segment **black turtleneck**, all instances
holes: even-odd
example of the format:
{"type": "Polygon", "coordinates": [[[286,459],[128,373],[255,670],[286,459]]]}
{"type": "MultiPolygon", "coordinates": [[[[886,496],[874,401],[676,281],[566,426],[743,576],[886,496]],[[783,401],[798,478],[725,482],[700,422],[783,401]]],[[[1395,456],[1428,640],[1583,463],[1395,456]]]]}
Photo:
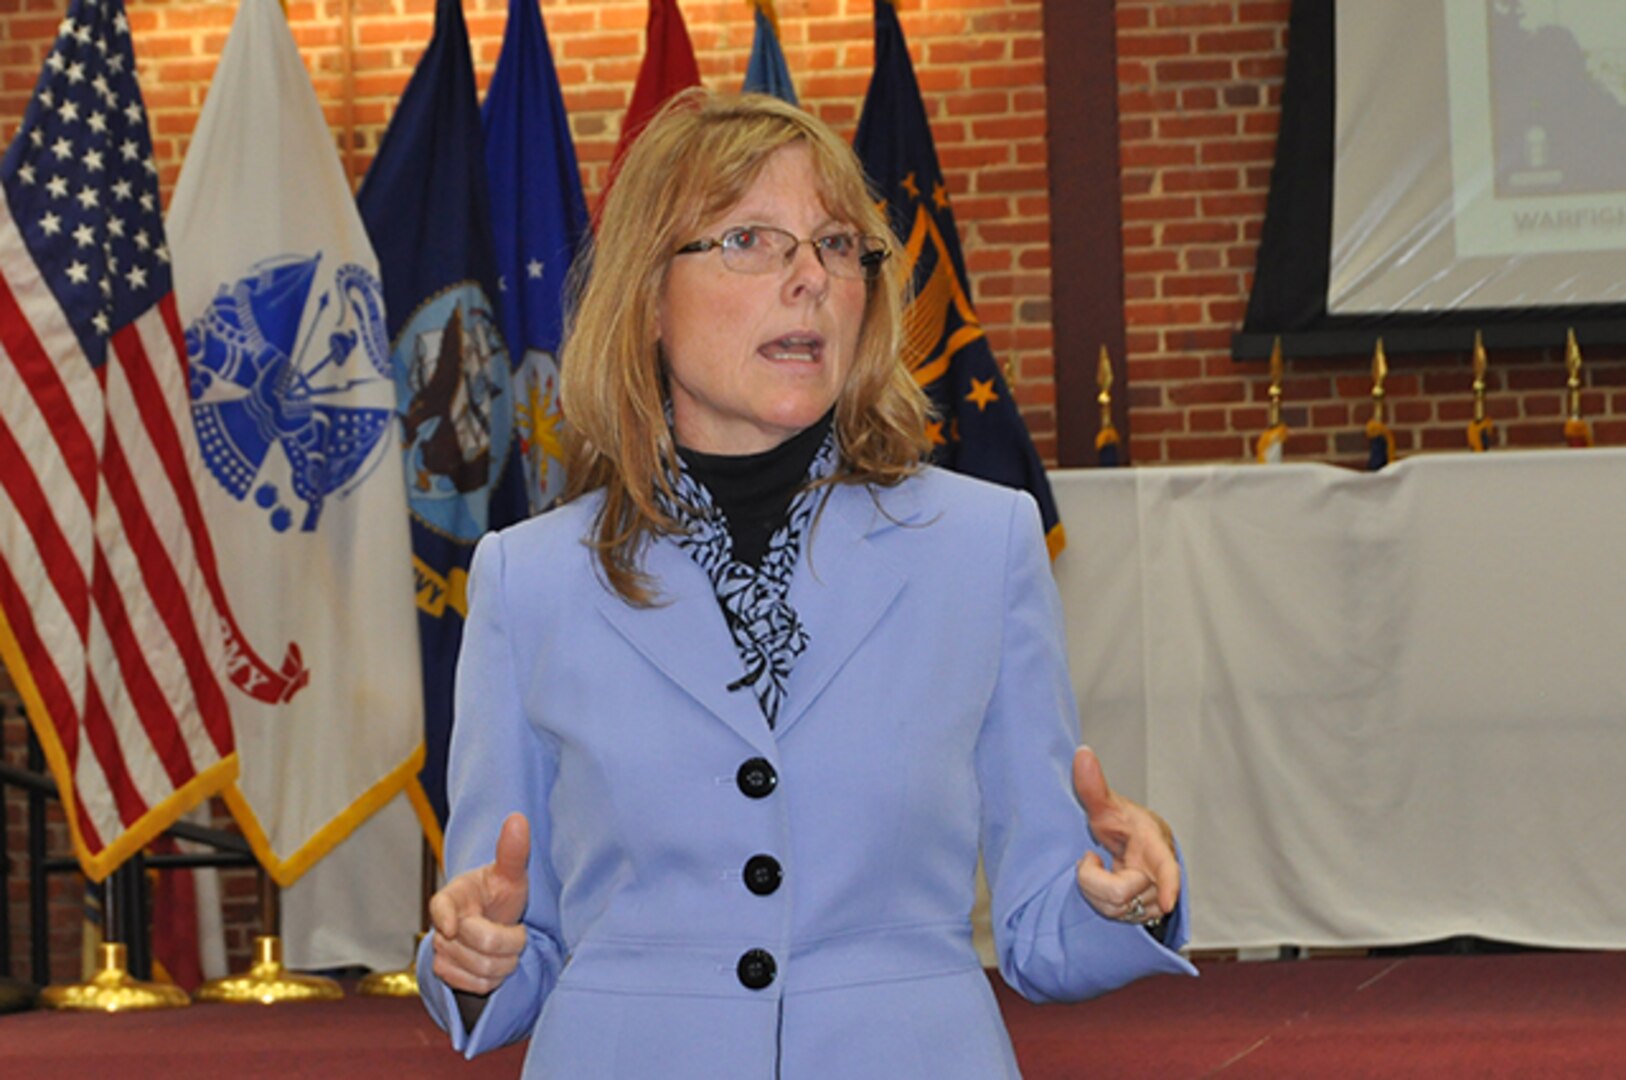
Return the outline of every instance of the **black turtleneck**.
{"type": "Polygon", "coordinates": [[[679,446],[678,451],[692,476],[706,487],[723,515],[732,541],[733,559],[754,567],[759,566],[771,535],[787,521],[790,504],[801,487],[833,421],[833,409],[813,425],[768,451],[744,455],[724,455],[704,453],[679,446]]]}

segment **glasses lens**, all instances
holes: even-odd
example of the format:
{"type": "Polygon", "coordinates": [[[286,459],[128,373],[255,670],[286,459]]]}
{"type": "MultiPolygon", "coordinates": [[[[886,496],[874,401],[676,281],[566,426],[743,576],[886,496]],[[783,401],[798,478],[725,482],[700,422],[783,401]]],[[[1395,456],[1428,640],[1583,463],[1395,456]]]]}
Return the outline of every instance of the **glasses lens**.
{"type": "Polygon", "coordinates": [[[824,266],[832,275],[853,279],[873,280],[886,256],[885,244],[878,238],[849,232],[821,236],[815,243],[824,266]]]}
{"type": "MultiPolygon", "coordinates": [[[[731,271],[747,274],[768,274],[783,271],[801,241],[788,231],[774,227],[753,225],[730,228],[718,238],[724,265],[731,271]]],[[[832,275],[846,278],[874,280],[889,252],[880,238],[849,232],[829,234],[809,241],[826,270],[832,275]]]]}
{"type": "Polygon", "coordinates": [[[819,237],[813,242],[824,266],[833,275],[852,278],[861,276],[863,270],[859,260],[858,235],[850,232],[841,232],[819,237]]]}
{"type": "Polygon", "coordinates": [[[786,255],[796,244],[795,238],[786,231],[766,226],[743,226],[729,229],[720,237],[723,260],[729,269],[740,273],[761,274],[775,272],[783,267],[786,255]]]}

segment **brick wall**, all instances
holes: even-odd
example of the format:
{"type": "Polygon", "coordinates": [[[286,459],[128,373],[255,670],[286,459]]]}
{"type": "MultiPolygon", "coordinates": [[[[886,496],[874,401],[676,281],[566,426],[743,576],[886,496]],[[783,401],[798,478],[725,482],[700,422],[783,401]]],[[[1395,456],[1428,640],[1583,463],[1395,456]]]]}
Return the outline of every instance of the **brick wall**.
{"type": "MultiPolygon", "coordinates": [[[[1055,421],[1048,305],[1021,300],[1049,297],[1042,18],[1040,0],[901,0],[899,6],[957,213],[981,317],[997,355],[1005,362],[1042,454],[1055,459],[1055,421]]],[[[434,0],[352,0],[353,38],[347,87],[340,0],[287,0],[287,14],[353,178],[359,184],[433,25],[434,0]]],[[[648,0],[541,0],[589,199],[600,190],[642,54],[648,0]]],[[[236,8],[231,1],[126,0],[167,200],[236,8]]],[[[849,138],[856,125],[873,60],[871,0],[779,0],[781,39],[803,103],[849,138]]],[[[63,0],[0,0],[18,11],[0,15],[0,135],[10,141],[63,8],[63,0]]],[[[744,0],[680,3],[706,84],[735,89],[742,82],[753,35],[752,7],[744,0]]],[[[506,17],[506,0],[463,0],[482,93],[496,62],[506,17]]]]}
{"type": "MultiPolygon", "coordinates": [[[[1287,0],[1117,0],[1128,378],[1133,457],[1140,464],[1245,460],[1266,419],[1263,365],[1231,362],[1227,342],[1243,314],[1269,180],[1286,43],[1287,0]]],[[[1044,457],[1055,461],[1055,429],[1041,0],[898,0],[964,240],[978,310],[1044,457]]],[[[288,15],[352,178],[359,183],[432,26],[433,0],[352,0],[351,48],[346,51],[340,0],[287,0],[288,15]]],[[[599,191],[642,52],[646,0],[541,0],[590,200],[599,191]]],[[[127,0],[167,199],[236,7],[231,0],[127,0]]],[[[872,62],[870,0],[778,0],[782,39],[803,103],[849,137],[855,126],[872,62]]],[[[1286,394],[1290,458],[1352,463],[1361,459],[1368,384],[1363,360],[1313,361],[1289,358],[1286,394]]],[[[1459,448],[1469,408],[1467,356],[1391,357],[1389,400],[1400,453],[1459,448]]],[[[1551,353],[1493,355],[1491,408],[1513,446],[1559,446],[1565,374],[1551,353]]],[[[10,142],[62,12],[63,0],[0,0],[0,138],[10,142]]],[[[753,26],[747,0],[681,0],[707,85],[737,87],[748,58],[753,26]]],[[[1620,349],[1589,351],[1584,404],[1602,445],[1626,443],[1626,364],[1620,349]]],[[[482,88],[495,63],[506,13],[504,0],[463,0],[482,88]]],[[[252,931],[255,893],[247,876],[228,886],[239,967],[252,931]]],[[[63,882],[56,922],[76,922],[75,892],[63,882]]],[[[12,852],[21,853],[20,806],[7,805],[12,852]]],[[[5,728],[6,760],[20,759],[20,723],[5,728]]],[[[20,934],[20,884],[12,882],[13,936],[20,934]]],[[[1065,351],[1094,360],[1089,344],[1065,351]]]]}
{"type": "MultiPolygon", "coordinates": [[[[1273,161],[1286,47],[1289,0],[1116,0],[1127,338],[1133,459],[1141,464],[1247,460],[1252,441],[1266,425],[1268,380],[1261,362],[1232,362],[1228,342],[1244,315],[1273,161]]],[[[1355,465],[1365,461],[1364,423],[1371,413],[1368,358],[1312,360],[1287,357],[1283,416],[1292,429],[1287,458],[1355,465]]],[[[1463,449],[1472,407],[1469,355],[1390,353],[1386,395],[1399,453],[1463,449]]],[[[1561,447],[1565,397],[1561,350],[1493,353],[1488,381],[1489,409],[1501,428],[1503,446],[1561,447]]],[[[1626,349],[1587,349],[1582,405],[1600,446],[1626,443],[1626,349]]]]}

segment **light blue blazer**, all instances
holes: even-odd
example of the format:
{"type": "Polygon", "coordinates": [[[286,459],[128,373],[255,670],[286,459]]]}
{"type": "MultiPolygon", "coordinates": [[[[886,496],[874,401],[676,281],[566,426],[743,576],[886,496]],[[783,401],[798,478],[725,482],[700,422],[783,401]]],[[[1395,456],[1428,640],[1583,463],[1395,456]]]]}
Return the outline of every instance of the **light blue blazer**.
{"type": "MultiPolygon", "coordinates": [[[[791,1080],[1018,1077],[1009,1041],[971,940],[974,875],[980,845],[991,889],[994,933],[1002,976],[1030,1001],[1079,1000],[1153,973],[1195,973],[1189,962],[1139,928],[1098,916],[1075,887],[1075,862],[1095,846],[1070,783],[1077,714],[1065,663],[1062,618],[1035,507],[1029,496],[931,468],[893,489],[837,486],[814,525],[789,593],[811,639],[792,672],[776,729],[770,731],[750,690],[728,690],[743,668],[707,577],[672,541],[654,541],[644,557],[665,602],[635,609],[607,590],[583,541],[599,501],[592,496],[482,540],[473,564],[450,761],[446,872],[454,875],[492,860],[498,826],[511,810],[532,822],[527,951],[469,1031],[462,1026],[451,990],[431,972],[431,941],[420,951],[418,978],[430,1012],[467,1056],[529,1036],[526,1077],[791,1080]],[[771,858],[780,875],[745,873],[755,856],[771,858]]],[[[1184,889],[1168,942],[1183,945],[1187,915],[1184,889]]]]}

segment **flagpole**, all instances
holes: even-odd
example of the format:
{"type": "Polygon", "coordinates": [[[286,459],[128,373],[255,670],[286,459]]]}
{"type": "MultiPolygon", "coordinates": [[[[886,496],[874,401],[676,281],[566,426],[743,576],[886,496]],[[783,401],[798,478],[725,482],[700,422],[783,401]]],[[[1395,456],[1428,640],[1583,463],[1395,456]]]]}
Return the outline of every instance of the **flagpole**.
{"type": "Polygon", "coordinates": [[[343,93],[344,164],[346,177],[353,192],[356,186],[357,174],[355,151],[355,91],[354,50],[353,0],[340,0],[341,30],[341,62],[343,93]]]}

